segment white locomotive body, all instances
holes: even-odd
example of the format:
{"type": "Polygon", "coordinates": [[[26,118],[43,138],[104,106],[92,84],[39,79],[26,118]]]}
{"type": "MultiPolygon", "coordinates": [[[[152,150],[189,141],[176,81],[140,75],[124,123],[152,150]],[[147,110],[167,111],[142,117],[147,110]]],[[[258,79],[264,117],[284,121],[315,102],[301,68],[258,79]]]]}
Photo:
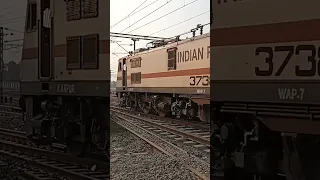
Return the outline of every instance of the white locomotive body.
{"type": "Polygon", "coordinates": [[[160,46],[149,49],[142,49],[141,51],[120,59],[118,64],[117,85],[117,91],[120,96],[122,105],[140,109],[147,113],[154,112],[161,116],[172,115],[178,117],[185,116],[190,117],[199,118],[203,121],[209,122],[210,84],[210,45],[210,34],[204,34],[185,40],[175,40],[165,43],[160,46]]]}

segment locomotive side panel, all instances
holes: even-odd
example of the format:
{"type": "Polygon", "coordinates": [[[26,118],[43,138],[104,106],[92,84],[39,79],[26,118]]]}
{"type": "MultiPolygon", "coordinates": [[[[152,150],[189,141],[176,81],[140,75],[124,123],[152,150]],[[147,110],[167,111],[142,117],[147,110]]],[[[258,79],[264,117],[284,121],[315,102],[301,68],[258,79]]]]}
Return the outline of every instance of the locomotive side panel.
{"type": "Polygon", "coordinates": [[[278,174],[288,179],[318,179],[320,170],[317,163],[320,158],[318,152],[309,149],[318,149],[320,123],[318,121],[320,113],[319,108],[320,98],[317,92],[320,90],[318,86],[320,78],[320,38],[319,34],[320,26],[320,14],[317,10],[320,4],[317,0],[304,1],[294,0],[245,0],[239,1],[223,0],[214,0],[212,4],[213,19],[211,29],[211,94],[211,118],[212,124],[211,147],[214,147],[211,156],[213,164],[211,172],[216,176],[232,179],[247,177],[251,175],[260,179],[278,179],[278,174]]]}
{"type": "Polygon", "coordinates": [[[212,84],[216,87],[212,89],[212,98],[216,101],[236,101],[267,102],[290,103],[319,103],[320,97],[314,95],[319,90],[316,84],[319,80],[318,66],[319,42],[320,37],[317,32],[319,28],[319,22],[320,15],[316,10],[320,3],[319,1],[314,0],[303,3],[297,0],[291,1],[264,1],[244,1],[234,2],[228,1],[227,3],[215,1],[213,6],[214,18],[211,41],[212,51],[212,84]],[[237,93],[232,93],[233,89],[237,89],[237,93]],[[289,3],[291,8],[287,8],[289,3]]]}
{"type": "Polygon", "coordinates": [[[109,12],[100,9],[109,8],[109,2],[101,0],[86,1],[93,4],[79,4],[80,0],[72,1],[51,1],[49,18],[43,20],[43,24],[40,24],[40,6],[43,0],[37,2],[37,27],[25,33],[25,38],[22,62],[22,68],[21,73],[22,79],[21,88],[22,94],[38,95],[43,94],[44,90],[46,93],[60,95],[101,96],[105,97],[109,95],[110,79],[109,70],[110,72],[109,55],[109,30],[108,26],[101,25],[101,22],[109,22],[109,12]],[[40,45],[41,30],[42,26],[48,26],[50,23],[50,38],[52,46],[51,57],[47,56],[50,60],[51,78],[40,79],[43,82],[47,81],[45,89],[43,83],[39,82],[39,78],[42,56],[39,52],[41,48],[40,45]],[[78,14],[71,14],[78,11],[78,14]]]}
{"type": "Polygon", "coordinates": [[[98,96],[109,96],[110,79],[109,70],[110,72],[109,51],[109,27],[100,23],[103,22],[109,25],[109,11],[102,10],[109,7],[109,1],[97,0],[92,7],[91,17],[87,18],[88,15],[84,15],[84,9],[82,12],[81,19],[72,21],[67,21],[67,7],[65,2],[61,1],[56,1],[54,38],[55,36],[55,53],[56,57],[54,62],[55,64],[55,81],[56,81],[62,84],[73,85],[74,87],[75,94],[81,95],[98,96]],[[78,47],[69,51],[67,50],[69,40],[71,44],[77,43],[78,47]],[[68,58],[67,53],[70,53],[70,59],[73,58],[77,59],[76,61],[68,62],[68,58]],[[93,52],[99,55],[92,55],[93,52]],[[57,8],[62,6],[66,8],[57,8]],[[97,12],[93,11],[97,8],[97,12]],[[88,51],[85,55],[84,51],[88,51]],[[77,52],[77,55],[72,53],[77,52]]]}
{"type": "MultiPolygon", "coordinates": [[[[57,55],[55,59],[55,80],[58,81],[72,80],[73,81],[92,81],[111,80],[108,73],[110,70],[110,62],[108,61],[109,57],[109,40],[108,42],[110,31],[108,25],[102,25],[101,22],[105,22],[105,24],[109,24],[109,16],[108,11],[100,10],[105,8],[109,8],[109,1],[99,0],[98,3],[99,11],[97,17],[79,20],[71,21],[66,21],[67,17],[66,8],[57,8],[60,7],[65,7],[66,3],[63,1],[56,1],[55,22],[55,33],[54,31],[56,49],[55,50],[55,54],[57,55]],[[85,69],[85,67],[80,67],[67,69],[67,59],[66,50],[67,38],[76,36],[80,36],[83,38],[87,35],[93,35],[98,33],[98,49],[99,55],[97,65],[96,67],[89,67],[85,69]],[[72,73],[68,72],[72,71],[72,73]]],[[[80,46],[84,44],[84,39],[80,40],[82,41],[80,46]]],[[[83,63],[82,66],[86,66],[83,63]]]]}
{"type": "Polygon", "coordinates": [[[201,121],[208,122],[210,113],[209,104],[210,71],[209,68],[210,63],[209,59],[210,50],[209,41],[210,35],[206,34],[194,38],[172,43],[143,52],[137,53],[133,56],[128,56],[119,60],[117,82],[117,88],[120,106],[130,107],[138,110],[142,110],[145,113],[155,113],[161,116],[171,115],[180,118],[184,117],[191,118],[199,118],[201,121]]]}
{"type": "Polygon", "coordinates": [[[133,91],[144,92],[167,93],[197,94],[209,94],[209,72],[210,74],[209,65],[210,64],[209,57],[210,49],[209,44],[210,42],[208,34],[193,40],[186,40],[182,43],[173,43],[160,48],[136,54],[134,57],[130,58],[131,61],[135,61],[139,58],[141,58],[141,64],[136,67],[132,68],[135,64],[127,66],[127,78],[129,90],[133,91]],[[170,69],[168,58],[168,51],[175,48],[176,48],[175,57],[176,62],[175,67],[170,69]],[[135,78],[131,75],[137,73],[141,73],[140,82],[130,82],[135,78]]]}

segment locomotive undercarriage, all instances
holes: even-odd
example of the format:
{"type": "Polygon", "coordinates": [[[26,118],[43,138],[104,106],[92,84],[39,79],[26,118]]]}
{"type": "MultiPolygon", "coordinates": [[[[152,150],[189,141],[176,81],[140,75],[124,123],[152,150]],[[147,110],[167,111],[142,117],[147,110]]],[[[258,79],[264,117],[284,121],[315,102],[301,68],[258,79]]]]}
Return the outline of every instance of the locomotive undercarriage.
{"type": "Polygon", "coordinates": [[[58,96],[26,96],[21,98],[26,103],[20,103],[21,108],[25,110],[26,120],[26,129],[27,137],[38,144],[45,144],[50,145],[54,148],[63,149],[74,155],[79,156],[85,155],[87,153],[91,153],[92,151],[104,153],[109,152],[108,149],[109,138],[108,133],[109,126],[108,115],[109,111],[105,111],[108,109],[108,104],[109,100],[106,98],[80,97],[58,96]]]}
{"type": "Polygon", "coordinates": [[[139,93],[119,93],[118,97],[121,99],[119,105],[123,107],[129,107],[135,110],[140,110],[147,114],[152,113],[156,114],[162,117],[168,116],[172,116],[177,118],[194,119],[199,119],[204,122],[209,122],[210,118],[209,114],[210,112],[210,104],[205,104],[201,105],[194,102],[190,97],[178,95],[166,94],[139,93]]]}
{"type": "MultiPolygon", "coordinates": [[[[282,128],[278,127],[272,126],[272,119],[276,119],[278,126],[282,126],[282,120],[287,123],[285,116],[280,116],[261,115],[266,113],[261,113],[262,109],[260,105],[260,111],[251,111],[248,107],[246,111],[237,109],[228,108],[222,104],[211,106],[213,114],[211,115],[212,121],[211,147],[212,149],[211,162],[214,162],[211,168],[214,176],[224,177],[226,179],[254,179],[254,177],[260,177],[260,179],[276,179],[299,180],[316,180],[320,175],[320,163],[318,163],[320,159],[320,134],[312,134],[313,131],[306,132],[312,129],[312,126],[319,126],[319,121],[314,124],[310,123],[319,120],[315,119],[310,120],[301,118],[302,115],[298,118],[301,124],[295,122],[291,116],[291,123],[295,124],[296,131],[292,131],[292,124],[285,124],[282,128]],[[309,123],[303,127],[305,123],[309,123]],[[277,130],[282,129],[282,131],[277,130]]],[[[267,107],[263,112],[268,112],[267,107]]],[[[293,109],[287,109],[288,113],[293,109]]],[[[310,113],[308,117],[313,117],[310,113]]]]}

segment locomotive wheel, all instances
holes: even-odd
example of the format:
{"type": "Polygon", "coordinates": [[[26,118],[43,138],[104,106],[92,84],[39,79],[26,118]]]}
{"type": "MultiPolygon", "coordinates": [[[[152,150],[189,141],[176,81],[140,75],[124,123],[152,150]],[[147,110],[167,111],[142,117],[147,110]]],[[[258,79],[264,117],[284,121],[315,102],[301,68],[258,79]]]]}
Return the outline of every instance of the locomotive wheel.
{"type": "Polygon", "coordinates": [[[144,107],[143,110],[144,113],[149,114],[151,111],[151,109],[146,107],[144,107]]]}
{"type": "Polygon", "coordinates": [[[165,117],[168,113],[163,111],[157,110],[158,115],[161,117],[165,117]]]}
{"type": "Polygon", "coordinates": [[[135,105],[135,101],[130,101],[130,109],[135,111],[137,108],[135,105]]]}
{"type": "Polygon", "coordinates": [[[149,107],[147,103],[144,103],[142,109],[144,113],[149,114],[151,112],[151,108],[149,107]]]}

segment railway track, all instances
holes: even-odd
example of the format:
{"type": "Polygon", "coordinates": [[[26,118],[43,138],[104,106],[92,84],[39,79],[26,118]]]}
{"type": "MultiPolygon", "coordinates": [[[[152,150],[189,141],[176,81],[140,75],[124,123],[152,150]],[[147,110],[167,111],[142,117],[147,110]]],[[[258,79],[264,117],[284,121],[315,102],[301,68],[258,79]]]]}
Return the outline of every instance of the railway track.
{"type": "Polygon", "coordinates": [[[33,176],[34,179],[42,179],[49,178],[49,174],[45,175],[46,173],[33,170],[35,169],[39,169],[47,171],[51,173],[58,173],[61,175],[70,179],[81,180],[104,180],[110,178],[109,173],[109,163],[85,158],[75,157],[65,154],[42,148],[35,147],[29,142],[27,138],[23,136],[24,132],[18,131],[14,131],[6,129],[0,129],[0,154],[4,156],[8,156],[15,159],[29,163],[33,169],[26,169],[25,175],[33,176]]]}
{"type": "Polygon", "coordinates": [[[206,152],[210,153],[210,126],[209,124],[186,122],[179,120],[172,119],[168,118],[160,118],[159,116],[155,116],[147,114],[140,113],[133,111],[111,106],[111,111],[134,119],[140,121],[139,125],[146,129],[151,130],[158,133],[170,136],[170,135],[177,140],[179,140],[179,135],[181,140],[185,139],[187,144],[191,144],[195,147],[201,147],[206,152]]]}
{"type": "Polygon", "coordinates": [[[141,112],[135,111],[125,108],[123,108],[115,106],[111,106],[110,109],[111,110],[119,111],[121,113],[125,112],[128,114],[135,115],[135,117],[144,118],[148,120],[149,122],[153,122],[162,125],[170,126],[174,129],[180,129],[180,131],[186,131],[191,133],[193,132],[195,136],[201,137],[203,139],[210,139],[210,124],[192,120],[176,119],[161,117],[156,115],[150,114],[146,114],[141,112]]]}
{"type": "Polygon", "coordinates": [[[118,108],[111,107],[112,118],[115,122],[134,134],[144,140],[152,146],[167,155],[181,162],[191,171],[195,174],[201,179],[205,180],[209,179],[210,173],[210,161],[205,161],[202,159],[191,154],[187,151],[181,148],[165,139],[160,136],[163,135],[169,136],[173,138],[176,137],[176,140],[186,140],[185,142],[193,145],[194,148],[199,147],[197,148],[204,147],[204,151],[209,155],[210,151],[210,137],[202,137],[194,133],[196,132],[195,129],[177,124],[174,129],[174,124],[171,122],[165,122],[162,120],[153,119],[149,119],[145,117],[141,117],[138,115],[128,113],[130,112],[125,112],[118,108]]]}
{"type": "MultiPolygon", "coordinates": [[[[182,160],[187,167],[201,179],[209,179],[210,170],[205,170],[210,168],[210,163],[204,161],[190,154],[186,151],[167,141],[156,135],[152,139],[159,139],[156,141],[149,141],[150,138],[146,138],[131,130],[130,125],[137,127],[143,130],[147,129],[155,134],[165,134],[177,140],[185,140],[185,143],[191,145],[195,148],[202,148],[205,153],[210,153],[210,135],[209,126],[203,123],[185,122],[178,120],[174,120],[166,118],[161,119],[157,116],[133,113],[132,111],[115,107],[111,107],[111,111],[117,114],[117,123],[146,141],[160,151],[174,158],[182,160]],[[126,120],[130,117],[130,121],[126,120]]],[[[48,171],[53,172],[57,172],[65,174],[72,178],[78,174],[78,179],[89,178],[93,176],[86,175],[92,173],[94,177],[98,176],[108,178],[106,174],[96,174],[96,172],[92,172],[87,168],[81,168],[79,169],[74,160],[70,160],[66,162],[63,162],[58,159],[64,159],[64,161],[71,156],[59,153],[58,153],[53,157],[60,156],[51,161],[53,152],[47,149],[41,148],[35,148],[34,144],[30,143],[24,135],[24,132],[18,131],[13,131],[5,129],[0,129],[0,153],[19,159],[20,155],[23,151],[23,156],[27,159],[33,158],[37,160],[35,166],[47,167],[44,163],[51,166],[48,166],[48,171]],[[37,159],[37,157],[30,157],[34,154],[42,156],[42,159],[37,159]],[[26,148],[29,150],[21,150],[26,148]],[[60,167],[66,167],[66,169],[62,168],[60,167]],[[60,169],[57,169],[59,165],[60,169]],[[79,170],[85,170],[82,172],[79,170]]],[[[2,105],[0,107],[0,112],[17,115],[21,114],[20,108],[12,106],[2,105]]]]}
{"type": "Polygon", "coordinates": [[[22,113],[21,108],[13,105],[5,104],[0,104],[0,115],[3,116],[13,115],[16,116],[22,116],[22,113]]]}

